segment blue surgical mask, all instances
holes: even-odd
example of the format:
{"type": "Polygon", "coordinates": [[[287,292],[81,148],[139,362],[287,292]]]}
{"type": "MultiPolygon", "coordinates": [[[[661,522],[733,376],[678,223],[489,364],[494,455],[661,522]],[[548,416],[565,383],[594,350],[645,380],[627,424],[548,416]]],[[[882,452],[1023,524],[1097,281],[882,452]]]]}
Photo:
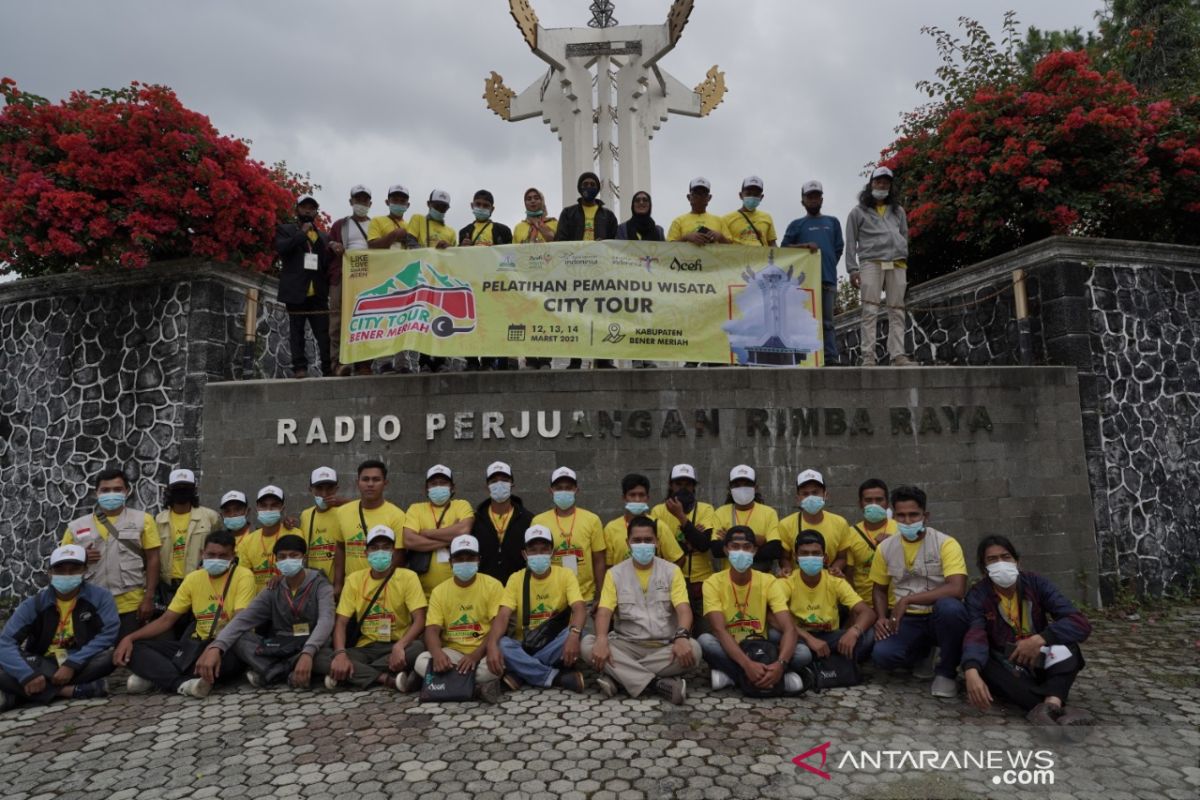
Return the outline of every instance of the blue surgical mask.
{"type": "Polygon", "coordinates": [[[734,550],[732,551],[727,551],[727,558],[732,568],[738,572],[744,572],[752,566],[754,559],[754,555],[750,551],[742,550],[734,550]]]}
{"type": "Polygon", "coordinates": [[[304,568],[303,559],[297,559],[293,558],[280,560],[276,562],[276,566],[280,572],[285,577],[293,577],[304,568]]]}
{"type": "Polygon", "coordinates": [[[402,217],[407,212],[410,206],[407,204],[389,204],[389,211],[392,216],[402,217]]]}
{"type": "Polygon", "coordinates": [[[322,511],[327,510],[328,506],[327,502],[325,498],[320,496],[314,495],[314,503],[317,508],[322,511]]]}
{"type": "Polygon", "coordinates": [[[800,569],[805,575],[812,576],[818,575],[824,567],[824,558],[821,556],[802,556],[797,558],[797,564],[800,569]]]}
{"type": "Polygon", "coordinates": [[[865,520],[872,524],[876,524],[886,519],[887,515],[886,509],[882,505],[876,504],[868,504],[863,509],[863,515],[865,520]]]}
{"type": "Polygon", "coordinates": [[[123,507],[126,501],[126,494],[119,492],[100,493],[97,498],[97,502],[101,509],[108,512],[116,511],[123,507]]]}
{"type": "Polygon", "coordinates": [[[247,519],[244,514],[239,516],[225,517],[223,521],[224,527],[231,532],[236,532],[241,530],[246,527],[247,519]]]}
{"type": "Polygon", "coordinates": [[[437,506],[443,505],[451,498],[451,491],[450,487],[442,486],[432,486],[427,491],[427,495],[430,502],[437,506]]]}
{"type": "Polygon", "coordinates": [[[269,527],[278,524],[282,517],[282,512],[278,510],[259,510],[257,513],[257,519],[259,523],[265,527],[269,527]]]}
{"type": "Polygon", "coordinates": [[[491,499],[497,503],[502,503],[507,501],[511,498],[512,483],[505,481],[499,481],[489,484],[488,488],[491,499]]]}
{"type": "Polygon", "coordinates": [[[429,218],[435,221],[440,222],[444,221],[445,217],[445,212],[439,211],[435,209],[430,208],[428,215],[429,218]]]}
{"type": "Polygon", "coordinates": [[[750,211],[753,211],[757,209],[761,203],[762,199],[761,197],[751,196],[743,197],[743,204],[746,209],[750,211]]]}
{"type": "Polygon", "coordinates": [[[83,579],[83,575],[50,575],[50,582],[54,589],[61,594],[68,594],[75,591],[81,586],[83,579]]]}
{"type": "Polygon", "coordinates": [[[909,524],[901,523],[897,524],[898,531],[905,540],[910,541],[915,541],[924,529],[924,520],[918,522],[909,524]]]}
{"type": "Polygon", "coordinates": [[[629,502],[625,504],[625,510],[632,515],[637,516],[646,514],[649,510],[649,504],[642,502],[629,502]]]}
{"type": "Polygon", "coordinates": [[[551,554],[527,555],[527,564],[529,569],[536,575],[541,575],[547,572],[551,565],[551,554]]]}
{"type": "Polygon", "coordinates": [[[824,498],[819,496],[811,495],[804,498],[800,501],[800,506],[804,512],[809,514],[814,515],[822,511],[826,502],[824,498]]]}
{"type": "Polygon", "coordinates": [[[656,547],[655,543],[635,543],[630,545],[631,556],[636,563],[640,565],[645,566],[651,563],[655,557],[656,547]]]}
{"type": "Polygon", "coordinates": [[[478,562],[457,562],[452,564],[452,570],[455,578],[463,582],[469,582],[475,577],[478,571],[478,562]]]}
{"type": "Polygon", "coordinates": [[[215,559],[205,558],[202,562],[203,569],[211,576],[218,576],[223,574],[228,571],[232,563],[230,560],[222,559],[215,559]]]}
{"type": "Polygon", "coordinates": [[[491,217],[492,213],[491,209],[472,206],[472,212],[476,220],[481,222],[486,221],[491,217]]]}
{"type": "Polygon", "coordinates": [[[564,511],[574,506],[575,502],[575,492],[569,490],[553,491],[553,501],[558,508],[564,511]]]}
{"type": "Polygon", "coordinates": [[[393,565],[393,552],[390,550],[374,550],[367,553],[367,560],[371,568],[377,572],[385,572],[393,565]]]}

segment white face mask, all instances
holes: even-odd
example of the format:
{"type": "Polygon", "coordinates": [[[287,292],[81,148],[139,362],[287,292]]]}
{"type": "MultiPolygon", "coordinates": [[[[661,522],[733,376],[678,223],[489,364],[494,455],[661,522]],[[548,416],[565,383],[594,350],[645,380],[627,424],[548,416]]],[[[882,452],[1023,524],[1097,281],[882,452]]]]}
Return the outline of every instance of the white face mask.
{"type": "Polygon", "coordinates": [[[357,204],[352,204],[352,213],[357,217],[365,217],[369,215],[370,207],[369,205],[357,204]]]}
{"type": "Polygon", "coordinates": [[[882,201],[886,199],[890,193],[890,190],[886,190],[874,189],[871,193],[874,198],[878,201],[882,201]]]}
{"type": "Polygon", "coordinates": [[[1008,588],[1014,585],[1018,578],[1019,570],[1016,563],[1003,561],[1005,562],[995,562],[987,566],[988,575],[992,582],[1001,588],[1008,588]]]}
{"type": "Polygon", "coordinates": [[[737,487],[731,489],[731,495],[734,502],[739,505],[748,505],[754,501],[756,491],[754,486],[748,487],[737,487]]]}

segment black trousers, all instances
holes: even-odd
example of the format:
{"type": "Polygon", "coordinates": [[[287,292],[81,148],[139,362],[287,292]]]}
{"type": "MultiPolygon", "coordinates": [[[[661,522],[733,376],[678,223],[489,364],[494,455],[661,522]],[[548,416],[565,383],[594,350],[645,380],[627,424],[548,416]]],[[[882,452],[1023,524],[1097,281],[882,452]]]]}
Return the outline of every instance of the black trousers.
{"type": "Polygon", "coordinates": [[[1043,702],[1047,696],[1056,696],[1066,703],[1070,689],[1083,665],[1082,656],[1077,647],[1072,646],[1073,658],[1056,664],[1048,670],[1033,672],[1024,669],[1016,670],[995,653],[989,658],[982,671],[982,676],[994,698],[1004,698],[1026,712],[1043,702]]]}
{"type": "MultiPolygon", "coordinates": [[[[22,700],[43,704],[48,704],[54,700],[61,687],[51,684],[49,680],[59,668],[55,659],[23,652],[22,657],[31,668],[47,678],[47,686],[43,691],[35,695],[29,695],[22,684],[0,669],[0,689],[22,700]]],[[[72,686],[90,682],[105,677],[115,671],[112,660],[113,650],[109,649],[95,655],[80,668],[70,682],[72,686]]]]}
{"type": "MultiPolygon", "coordinates": [[[[173,658],[179,649],[179,642],[168,640],[143,640],[135,642],[129,666],[133,673],[152,682],[163,692],[174,693],[185,682],[196,677],[193,665],[182,671],[173,658]]],[[[223,682],[236,677],[242,672],[242,663],[232,648],[223,655],[221,663],[219,680],[223,682]]]]}
{"type": "Polygon", "coordinates": [[[292,356],[292,366],[294,370],[307,369],[305,325],[311,329],[317,344],[317,350],[323,375],[331,375],[331,361],[329,327],[328,302],[316,297],[308,297],[303,304],[286,304],[289,316],[290,344],[292,356]]]}

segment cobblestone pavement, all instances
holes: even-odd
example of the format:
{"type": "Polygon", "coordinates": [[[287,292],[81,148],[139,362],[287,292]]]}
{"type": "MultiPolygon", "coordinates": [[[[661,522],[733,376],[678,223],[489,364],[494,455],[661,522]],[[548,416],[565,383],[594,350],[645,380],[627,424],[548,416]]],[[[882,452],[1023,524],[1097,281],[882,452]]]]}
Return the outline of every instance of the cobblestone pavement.
{"type": "Polygon", "coordinates": [[[161,695],[75,702],[18,710],[0,716],[0,794],[5,800],[301,797],[604,798],[734,798],[826,796],[848,798],[1166,798],[1194,800],[1200,788],[1200,606],[1186,606],[1158,619],[1101,621],[1085,650],[1087,666],[1071,698],[1100,719],[1082,743],[1039,739],[1012,708],[981,714],[956,701],[934,699],[923,681],[876,674],[864,686],[788,700],[745,700],[728,690],[712,693],[702,671],[689,680],[690,700],[679,708],[655,698],[638,700],[525,689],[493,707],[472,703],[434,708],[386,691],[342,693],[255,690],[245,684],[216,691],[205,701],[161,695]],[[1041,750],[1050,763],[1054,785],[1012,786],[1004,784],[1008,758],[1041,750]],[[932,751],[942,769],[913,769],[907,762],[889,767],[887,758],[923,758],[918,751],[932,751]],[[993,768],[956,768],[952,759],[996,750],[993,768]],[[825,765],[817,752],[804,762],[829,774],[829,780],[793,765],[792,758],[828,742],[825,765]],[[861,762],[882,750],[880,769],[861,762]]]}

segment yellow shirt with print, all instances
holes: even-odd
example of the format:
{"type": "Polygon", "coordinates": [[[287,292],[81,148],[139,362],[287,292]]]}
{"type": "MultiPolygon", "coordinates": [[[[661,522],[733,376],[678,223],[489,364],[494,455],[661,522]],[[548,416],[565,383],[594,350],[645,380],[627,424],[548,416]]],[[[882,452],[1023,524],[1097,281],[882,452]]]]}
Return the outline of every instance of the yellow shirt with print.
{"type": "Polygon", "coordinates": [[[275,534],[267,535],[261,527],[244,536],[238,544],[236,550],[240,566],[252,571],[256,586],[256,593],[262,591],[273,577],[280,575],[275,563],[274,546],[280,537],[286,535],[295,535],[303,538],[303,532],[299,529],[281,527],[275,534]]]}
{"type": "Polygon", "coordinates": [[[749,212],[744,208],[725,215],[723,221],[729,233],[729,237],[734,243],[749,246],[769,246],[770,242],[778,240],[772,216],[768,213],[758,209],[749,212]]]}
{"type": "Polygon", "coordinates": [[[732,570],[726,569],[710,576],[703,584],[703,611],[706,616],[713,612],[720,612],[724,615],[726,629],[738,643],[749,636],[767,638],[770,614],[788,610],[788,600],[783,581],[769,574],[755,570],[750,570],[751,578],[747,586],[738,586],[732,582],[732,570]]]}
{"type": "MultiPolygon", "coordinates": [[[[604,535],[606,543],[606,565],[610,567],[630,557],[631,553],[628,543],[628,523],[624,516],[611,520],[604,528],[604,535]]],[[[658,556],[675,564],[684,557],[684,553],[674,535],[662,521],[657,519],[658,556]]]]}
{"type": "MultiPolygon", "coordinates": [[[[465,519],[474,519],[474,509],[468,501],[454,497],[445,506],[437,507],[428,501],[412,503],[406,512],[406,527],[417,532],[447,527],[465,519]]],[[[449,558],[449,549],[447,545],[432,553],[428,570],[420,576],[420,582],[427,596],[440,584],[454,575],[449,558]]]]}
{"type": "Polygon", "coordinates": [[[724,532],[735,525],[749,526],[757,536],[763,537],[765,543],[781,540],[778,514],[772,507],[757,502],[747,511],[738,510],[733,504],[723,505],[714,512],[715,521],[712,533],[713,540],[723,541],[724,532]]]}
{"type": "MultiPolygon", "coordinates": [[[[713,563],[710,551],[687,553],[685,550],[685,559],[681,568],[684,572],[685,580],[690,583],[701,583],[713,574],[713,563]]],[[[682,533],[682,524],[667,508],[666,503],[660,503],[652,509],[651,516],[667,527],[668,530],[683,551],[684,537],[682,533]]],[[[692,512],[687,516],[700,531],[712,531],[716,526],[715,510],[709,503],[697,502],[692,512]]]]}
{"type": "MultiPolygon", "coordinates": [[[[368,243],[375,240],[382,239],[400,228],[408,229],[409,224],[402,219],[397,220],[389,214],[372,218],[368,224],[367,233],[368,243]]],[[[404,238],[402,237],[390,245],[390,249],[404,249],[404,238]]]]}
{"type": "MultiPolygon", "coordinates": [[[[947,578],[954,575],[968,575],[961,545],[953,538],[947,535],[940,550],[943,576],[947,578]]],[[[875,557],[870,570],[870,581],[888,587],[889,601],[889,608],[894,607],[896,602],[894,591],[885,558],[875,557]]],[[[913,541],[902,540],[906,569],[911,569],[924,539],[913,541]]],[[[932,613],[932,608],[926,609],[909,609],[906,614],[925,614],[932,613]]]]}
{"type": "Polygon", "coordinates": [[[416,573],[404,568],[396,568],[382,590],[376,595],[382,581],[373,577],[368,567],[347,575],[342,593],[337,606],[336,615],[359,621],[360,636],[356,643],[346,643],[351,647],[363,647],[372,643],[400,641],[411,626],[413,612],[427,607],[426,597],[416,573]],[[367,610],[373,596],[376,600],[367,610]]]}
{"type": "Polygon", "coordinates": [[[869,605],[873,605],[873,584],[870,575],[876,549],[866,542],[868,537],[876,546],[884,538],[897,533],[898,529],[894,520],[888,518],[881,529],[873,532],[868,529],[864,520],[851,527],[846,541],[847,559],[847,566],[853,570],[851,582],[861,599],[869,605]]]}
{"type": "Polygon", "coordinates": [[[477,574],[470,586],[462,587],[453,579],[441,583],[430,595],[427,625],[441,627],[440,640],[443,647],[455,650],[465,655],[471,654],[485,641],[504,595],[504,587],[496,579],[484,574],[477,574]]]}
{"type": "Polygon", "coordinates": [[[569,566],[564,563],[564,556],[574,556],[576,565],[575,571],[585,600],[590,602],[595,596],[596,588],[591,554],[605,552],[607,545],[601,520],[595,513],[576,507],[572,516],[560,517],[553,508],[534,517],[531,524],[545,526],[552,532],[554,540],[554,550],[552,554],[552,563],[557,566],[569,566]]]}
{"type": "Polygon", "coordinates": [[[797,569],[787,578],[780,581],[786,584],[789,609],[798,626],[806,630],[825,632],[835,631],[840,628],[839,605],[851,609],[861,601],[859,595],[847,581],[829,574],[827,570],[822,570],[817,585],[813,588],[803,581],[803,573],[797,569]]]}
{"type": "MultiPolygon", "coordinates": [[[[552,566],[545,577],[531,576],[529,591],[530,601],[529,630],[535,629],[561,611],[583,600],[578,581],[573,572],[561,567],[552,566]]],[[[512,618],[516,626],[512,637],[518,641],[525,635],[524,618],[524,580],[529,569],[525,568],[511,575],[508,579],[500,605],[512,610],[512,618]]]]}
{"type": "Polygon", "coordinates": [[[697,214],[689,212],[674,219],[671,223],[667,237],[667,241],[681,241],[684,236],[698,232],[701,227],[721,234],[728,238],[733,239],[722,218],[709,213],[697,214]]]}
{"type": "Polygon", "coordinates": [[[473,223],[470,239],[475,246],[493,246],[495,242],[493,237],[494,227],[493,223],[489,220],[483,222],[477,221],[473,223]]]}
{"type": "Polygon", "coordinates": [[[839,551],[847,547],[848,538],[851,533],[848,522],[844,517],[825,510],[821,522],[814,524],[803,520],[801,512],[796,512],[784,518],[779,524],[780,539],[785,552],[794,555],[795,542],[801,530],[812,530],[820,533],[825,541],[825,554],[828,566],[836,558],[839,551]]]}
{"type": "Polygon", "coordinates": [[[185,576],[185,563],[191,517],[190,511],[182,514],[175,513],[172,509],[169,513],[169,526],[171,533],[171,550],[170,577],[171,581],[182,580],[185,576]]]}
{"type": "Polygon", "coordinates": [[[347,576],[356,571],[369,568],[366,556],[367,532],[377,525],[385,525],[393,530],[397,538],[396,549],[403,549],[403,532],[406,522],[405,512],[397,506],[387,501],[373,509],[361,508],[361,500],[355,500],[338,507],[337,512],[338,524],[345,549],[345,564],[344,571],[347,576]],[[365,519],[366,529],[362,528],[365,519]],[[360,507],[363,514],[360,518],[360,507]]]}
{"type": "Polygon", "coordinates": [[[56,603],[59,622],[47,650],[44,655],[49,658],[54,658],[60,665],[65,661],[74,638],[74,625],[73,614],[78,596],[69,600],[64,600],[56,597],[56,603]]]}
{"type": "Polygon", "coordinates": [[[408,224],[408,232],[416,238],[420,247],[436,247],[438,243],[443,242],[450,246],[455,246],[458,242],[457,232],[443,223],[435,221],[424,215],[417,214],[413,216],[408,224]]]}
{"type": "Polygon", "coordinates": [[[330,508],[323,511],[313,506],[302,511],[300,519],[300,527],[307,544],[307,566],[320,571],[332,582],[334,576],[334,566],[337,549],[342,540],[339,518],[336,509],[330,508]]]}
{"type": "Polygon", "coordinates": [[[599,207],[598,203],[590,206],[584,205],[582,206],[584,217],[584,226],[583,241],[595,241],[595,221],[599,207]]]}
{"type": "MultiPolygon", "coordinates": [[[[677,568],[673,570],[670,589],[670,602],[674,608],[689,603],[686,583],[683,577],[682,571],[677,568]]],[[[606,572],[598,606],[615,612],[617,610],[618,598],[616,586],[611,572],[606,572]]],[[[645,569],[634,569],[643,592],[647,592],[653,571],[652,566],[645,569]]]]}
{"type": "MultiPolygon", "coordinates": [[[[145,597],[144,586],[113,597],[118,614],[122,614],[136,611],[145,597]]],[[[152,516],[147,513],[144,516],[143,528],[140,541],[143,552],[162,547],[162,543],[157,526],[152,516]]],[[[93,531],[103,540],[107,540],[109,536],[107,529],[95,515],[93,515],[94,524],[93,531]]],[[[72,532],[68,527],[61,541],[61,545],[73,544],[76,540],[72,532]]],[[[107,515],[111,521],[116,519],[120,513],[113,515],[107,515]]],[[[160,559],[160,570],[167,568],[160,559]]]]}
{"type": "Polygon", "coordinates": [[[235,614],[249,605],[257,593],[254,576],[250,570],[242,566],[238,566],[222,575],[213,577],[204,569],[195,570],[184,578],[167,609],[181,615],[191,612],[195,619],[194,639],[207,640],[220,607],[219,628],[230,621],[235,614]],[[224,593],[225,599],[222,605],[221,598],[224,593]],[[226,581],[230,582],[226,592],[226,581]]]}
{"type": "Polygon", "coordinates": [[[524,220],[516,224],[513,230],[513,243],[518,244],[552,242],[557,231],[558,223],[557,218],[551,218],[544,221],[543,225],[545,229],[549,231],[549,238],[543,238],[541,234],[535,231],[528,221],[524,220]]]}

